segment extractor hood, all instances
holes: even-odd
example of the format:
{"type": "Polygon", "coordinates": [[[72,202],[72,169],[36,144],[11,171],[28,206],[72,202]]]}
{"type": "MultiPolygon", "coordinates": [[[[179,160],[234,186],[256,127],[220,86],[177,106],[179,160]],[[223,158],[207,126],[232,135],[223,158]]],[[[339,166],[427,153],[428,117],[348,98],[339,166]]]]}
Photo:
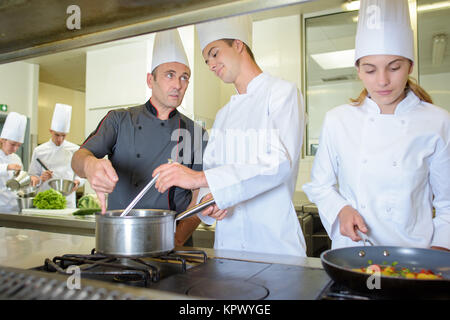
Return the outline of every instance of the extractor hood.
{"type": "Polygon", "coordinates": [[[144,34],[157,31],[230,16],[254,12],[307,2],[307,0],[191,0],[41,0],[1,0],[0,5],[0,63],[10,62],[36,56],[68,50],[144,34]]]}

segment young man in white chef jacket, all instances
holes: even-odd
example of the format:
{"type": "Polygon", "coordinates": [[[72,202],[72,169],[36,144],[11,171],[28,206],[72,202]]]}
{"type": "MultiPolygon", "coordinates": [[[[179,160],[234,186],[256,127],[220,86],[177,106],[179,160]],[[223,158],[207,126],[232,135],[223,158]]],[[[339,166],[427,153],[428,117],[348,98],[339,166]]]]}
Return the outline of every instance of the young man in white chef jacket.
{"type": "Polygon", "coordinates": [[[67,201],[66,208],[76,208],[76,196],[75,191],[84,184],[85,180],[75,176],[71,166],[72,155],[79,149],[79,146],[66,140],[66,136],[70,130],[70,126],[72,107],[69,105],[58,103],[55,106],[50,129],[51,139],[47,142],[42,144],[35,148],[32,155],[29,168],[29,172],[31,179],[31,184],[34,186],[41,184],[39,191],[44,191],[50,189],[48,182],[51,178],[59,179],[61,178],[73,181],[75,185],[72,193],[65,197],[67,201]],[[40,159],[49,170],[44,169],[37,159],[40,159]]]}
{"type": "Polygon", "coordinates": [[[9,213],[18,212],[17,196],[15,192],[9,191],[6,187],[6,182],[12,178],[16,172],[23,168],[22,162],[19,156],[15,153],[22,144],[24,140],[27,121],[25,116],[15,112],[10,112],[5,121],[0,137],[0,213],[9,213]]]}
{"type": "Polygon", "coordinates": [[[317,204],[322,222],[332,240],[333,248],[363,245],[359,231],[365,234],[376,245],[383,245],[430,248],[450,250],[450,115],[445,109],[432,105],[430,96],[408,77],[412,71],[414,58],[413,32],[410,25],[408,2],[404,0],[362,0],[360,8],[356,41],[355,64],[365,88],[359,97],[348,104],[334,108],[326,114],[320,140],[311,175],[312,181],[304,185],[303,189],[310,200],[317,204]],[[436,210],[436,215],[433,219],[433,206],[436,210]]]}
{"type": "Polygon", "coordinates": [[[154,171],[153,175],[161,173],[155,186],[161,192],[174,185],[186,188],[200,188],[199,199],[207,200],[213,196],[216,204],[208,208],[199,216],[205,223],[211,224],[217,219],[214,248],[263,253],[305,256],[305,242],[293,204],[292,199],[295,188],[304,127],[304,112],[301,95],[295,84],[274,77],[262,71],[255,61],[251,50],[252,22],[249,16],[240,16],[196,25],[204,59],[210,70],[226,83],[233,83],[238,93],[217,114],[203,159],[204,171],[194,172],[175,163],[162,165],[154,171]]]}

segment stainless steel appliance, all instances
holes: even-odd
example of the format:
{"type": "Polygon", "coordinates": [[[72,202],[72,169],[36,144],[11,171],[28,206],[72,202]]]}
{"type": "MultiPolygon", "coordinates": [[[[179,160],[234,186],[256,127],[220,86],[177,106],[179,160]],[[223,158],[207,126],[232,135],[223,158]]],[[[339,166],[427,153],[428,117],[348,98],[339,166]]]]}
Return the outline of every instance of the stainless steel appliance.
{"type": "Polygon", "coordinates": [[[245,300],[300,299],[315,299],[330,280],[324,270],[294,265],[255,262],[220,258],[208,258],[204,252],[198,251],[174,251],[162,256],[156,257],[129,258],[105,256],[94,251],[89,255],[76,255],[70,254],[45,260],[45,264],[34,269],[40,271],[56,273],[68,276],[67,269],[72,265],[80,266],[81,278],[104,281],[109,284],[124,284],[133,287],[142,287],[173,295],[196,298],[245,300]]]}
{"type": "Polygon", "coordinates": [[[95,216],[96,222],[96,248],[98,252],[107,255],[126,257],[138,257],[145,256],[162,255],[173,250],[175,246],[174,241],[174,237],[177,221],[187,218],[209,206],[215,203],[214,199],[211,199],[198,204],[183,212],[178,214],[174,211],[153,209],[132,209],[128,215],[122,216],[123,210],[115,210],[107,211],[103,214],[97,212],[95,216]]]}

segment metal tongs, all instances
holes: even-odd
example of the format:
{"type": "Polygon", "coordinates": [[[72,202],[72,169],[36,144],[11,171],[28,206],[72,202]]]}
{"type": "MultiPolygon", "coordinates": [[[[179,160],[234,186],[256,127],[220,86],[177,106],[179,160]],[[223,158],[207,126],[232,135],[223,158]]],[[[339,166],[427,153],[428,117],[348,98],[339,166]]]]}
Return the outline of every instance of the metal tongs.
{"type": "MultiPolygon", "coordinates": [[[[137,203],[148,191],[156,182],[159,176],[159,172],[141,191],[131,202],[126,208],[120,215],[120,217],[127,215],[134,207],[137,203]]],[[[168,164],[173,163],[173,161],[172,159],[168,159],[168,164]]]]}

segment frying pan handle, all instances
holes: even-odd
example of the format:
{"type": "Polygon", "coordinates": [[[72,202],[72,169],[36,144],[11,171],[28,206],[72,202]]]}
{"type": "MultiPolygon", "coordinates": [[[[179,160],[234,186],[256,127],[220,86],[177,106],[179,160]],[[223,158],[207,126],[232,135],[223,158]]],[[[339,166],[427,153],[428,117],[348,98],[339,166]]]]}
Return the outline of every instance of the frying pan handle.
{"type": "Polygon", "coordinates": [[[212,197],[212,199],[202,202],[195,206],[179,214],[175,217],[175,221],[181,220],[189,217],[201,211],[207,207],[215,203],[215,201],[212,197]]]}
{"type": "Polygon", "coordinates": [[[36,159],[41,166],[46,170],[49,171],[48,167],[46,167],[46,165],[38,158],[36,158],[36,159]]]}
{"type": "Polygon", "coordinates": [[[362,239],[363,240],[364,246],[366,246],[366,242],[368,242],[371,246],[375,246],[374,245],[370,240],[367,235],[362,232],[358,229],[356,229],[357,233],[362,239]]]}

